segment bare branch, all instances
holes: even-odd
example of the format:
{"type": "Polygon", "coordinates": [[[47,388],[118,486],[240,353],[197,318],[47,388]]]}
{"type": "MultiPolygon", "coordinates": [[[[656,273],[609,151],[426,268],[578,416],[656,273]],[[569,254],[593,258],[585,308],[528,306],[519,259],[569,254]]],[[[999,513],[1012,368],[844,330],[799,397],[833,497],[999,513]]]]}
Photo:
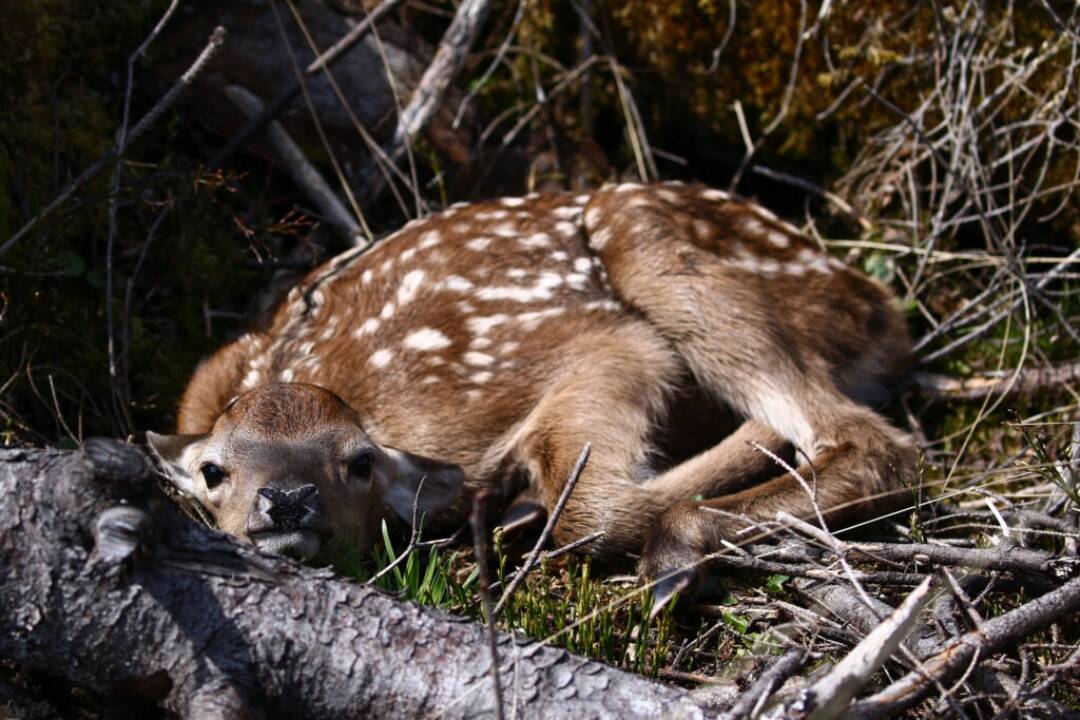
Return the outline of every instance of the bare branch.
{"type": "Polygon", "coordinates": [[[217,26],[211,35],[208,43],[185,73],[181,76],[158,102],[135,126],[126,137],[124,148],[112,147],[59,193],[57,197],[21,228],[0,247],[0,256],[2,256],[41,221],[48,217],[75,193],[118,159],[162,116],[191,85],[196,77],[203,71],[225,39],[225,29],[217,26]]]}
{"type": "Polygon", "coordinates": [[[576,462],[555,506],[549,516],[541,534],[522,567],[516,572],[497,603],[494,611],[496,618],[505,607],[510,598],[539,560],[540,551],[550,538],[556,524],[569,498],[584,470],[591,452],[591,443],[587,443],[576,462]]]}

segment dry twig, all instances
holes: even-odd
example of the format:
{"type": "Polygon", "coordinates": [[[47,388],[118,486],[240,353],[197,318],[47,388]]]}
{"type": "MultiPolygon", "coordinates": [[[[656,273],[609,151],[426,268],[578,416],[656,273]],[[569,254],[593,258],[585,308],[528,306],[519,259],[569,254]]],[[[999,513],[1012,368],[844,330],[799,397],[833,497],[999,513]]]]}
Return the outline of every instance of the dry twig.
{"type": "Polygon", "coordinates": [[[148,113],[127,133],[123,150],[114,145],[70,183],[44,208],[21,228],[0,247],[1,257],[40,222],[48,217],[68,200],[79,190],[124,154],[129,147],[145,134],[148,129],[162,116],[191,85],[196,77],[203,71],[225,39],[225,28],[217,27],[211,35],[207,44],[192,64],[148,113]]]}
{"type": "Polygon", "coordinates": [[[556,524],[569,498],[584,470],[591,452],[591,443],[587,443],[576,462],[555,506],[549,516],[541,534],[521,568],[514,574],[495,607],[494,613],[496,617],[500,614],[513,594],[538,562],[541,550],[550,538],[556,524]]]}

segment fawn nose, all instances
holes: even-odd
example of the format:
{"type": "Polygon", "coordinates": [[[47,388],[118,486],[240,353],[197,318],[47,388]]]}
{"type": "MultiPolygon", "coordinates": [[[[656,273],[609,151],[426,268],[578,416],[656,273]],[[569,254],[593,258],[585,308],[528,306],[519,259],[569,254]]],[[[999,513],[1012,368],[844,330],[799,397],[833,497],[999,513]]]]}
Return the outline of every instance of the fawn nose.
{"type": "Polygon", "coordinates": [[[248,523],[248,532],[287,532],[308,529],[315,529],[316,520],[320,513],[318,490],[314,484],[307,484],[293,489],[281,489],[273,487],[263,487],[258,490],[255,504],[248,523]]]}

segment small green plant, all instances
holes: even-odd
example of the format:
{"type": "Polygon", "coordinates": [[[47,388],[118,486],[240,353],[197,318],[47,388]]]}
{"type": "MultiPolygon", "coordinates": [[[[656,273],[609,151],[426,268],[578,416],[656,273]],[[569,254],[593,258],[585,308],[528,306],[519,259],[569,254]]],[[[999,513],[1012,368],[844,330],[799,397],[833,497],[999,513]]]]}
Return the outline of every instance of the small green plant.
{"type": "Polygon", "coordinates": [[[361,582],[367,582],[376,577],[375,586],[421,604],[475,614],[475,595],[478,573],[475,567],[460,581],[457,572],[463,552],[459,550],[448,552],[436,545],[416,547],[405,559],[399,561],[400,554],[406,549],[396,550],[387,524],[384,520],[381,526],[382,545],[375,544],[369,558],[361,558],[355,547],[343,542],[334,543],[330,552],[330,561],[338,573],[361,582]],[[388,573],[381,572],[398,562],[388,573]]]}

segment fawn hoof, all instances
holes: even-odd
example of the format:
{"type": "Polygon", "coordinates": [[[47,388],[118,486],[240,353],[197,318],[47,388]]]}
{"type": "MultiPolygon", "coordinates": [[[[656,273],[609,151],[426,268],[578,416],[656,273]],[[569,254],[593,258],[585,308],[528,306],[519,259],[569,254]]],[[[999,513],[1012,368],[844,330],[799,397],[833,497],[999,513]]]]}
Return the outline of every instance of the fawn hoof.
{"type": "Polygon", "coordinates": [[[640,567],[640,572],[643,578],[654,581],[652,592],[654,600],[650,616],[654,617],[679,596],[686,597],[698,589],[705,552],[701,547],[667,528],[661,522],[653,531],[643,549],[640,567]]]}
{"type": "Polygon", "coordinates": [[[503,515],[499,523],[504,532],[513,533],[534,526],[540,526],[546,517],[546,510],[541,504],[531,501],[514,501],[503,515]]]}
{"type": "Polygon", "coordinates": [[[681,594],[685,595],[687,592],[691,592],[696,584],[697,576],[696,571],[692,569],[678,569],[661,576],[652,587],[653,602],[650,612],[650,620],[658,615],[681,594]]]}

